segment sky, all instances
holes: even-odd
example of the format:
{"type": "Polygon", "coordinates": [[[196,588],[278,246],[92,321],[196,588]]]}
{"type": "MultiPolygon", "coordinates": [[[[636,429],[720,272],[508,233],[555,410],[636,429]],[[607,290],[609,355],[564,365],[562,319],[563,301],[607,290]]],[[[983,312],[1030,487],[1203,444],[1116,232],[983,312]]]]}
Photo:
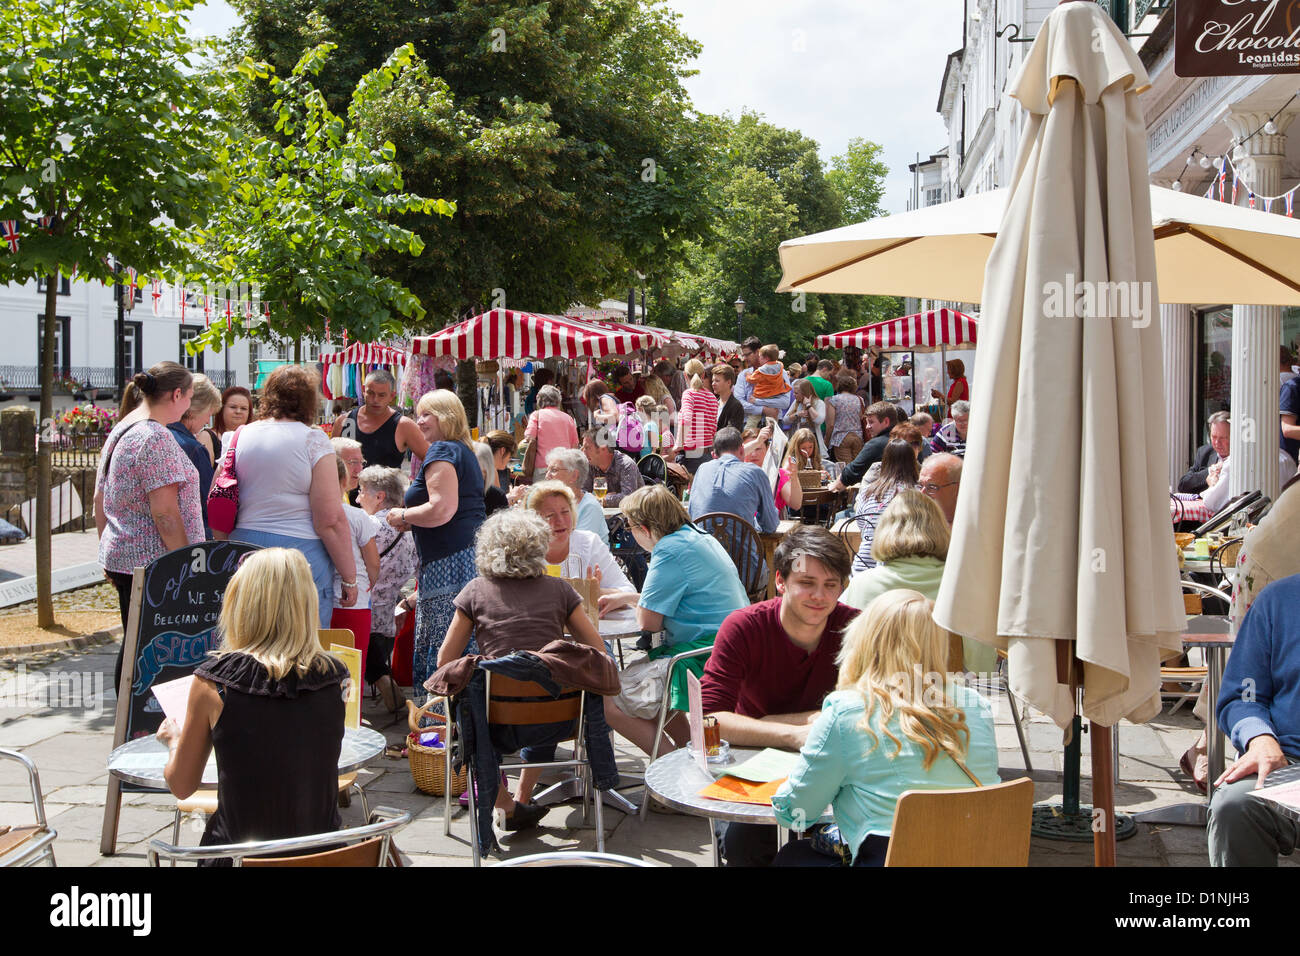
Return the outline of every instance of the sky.
{"type": "MultiPolygon", "coordinates": [[[[936,105],[947,55],[961,45],[963,0],[671,0],[685,33],[702,44],[702,52],[692,66],[700,72],[686,83],[696,109],[709,113],[757,111],[775,125],[798,130],[818,143],[824,161],[843,151],[850,138],[860,137],[882,144],[889,173],[882,205],[887,212],[904,211],[912,181],[906,165],[941,148],[948,141],[936,105]]],[[[191,13],[195,34],[223,33],[238,22],[237,16],[223,0],[211,0],[191,13]]]]}

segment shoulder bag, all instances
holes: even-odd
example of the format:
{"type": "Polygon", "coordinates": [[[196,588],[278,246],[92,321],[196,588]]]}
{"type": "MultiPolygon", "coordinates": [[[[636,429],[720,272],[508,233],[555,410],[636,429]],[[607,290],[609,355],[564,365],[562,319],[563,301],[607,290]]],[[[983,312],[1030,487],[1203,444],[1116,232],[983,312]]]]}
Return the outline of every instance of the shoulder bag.
{"type": "Polygon", "coordinates": [[[212,482],[208,498],[208,524],[213,531],[229,535],[234,530],[237,518],[239,502],[239,489],[235,466],[235,454],[239,435],[244,426],[239,426],[232,437],[230,445],[212,482]]]}

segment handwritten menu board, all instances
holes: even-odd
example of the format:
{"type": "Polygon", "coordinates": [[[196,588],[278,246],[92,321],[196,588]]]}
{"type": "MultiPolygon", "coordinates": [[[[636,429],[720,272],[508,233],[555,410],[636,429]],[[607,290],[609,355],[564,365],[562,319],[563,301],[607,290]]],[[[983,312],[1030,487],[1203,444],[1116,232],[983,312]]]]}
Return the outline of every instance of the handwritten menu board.
{"type": "Polygon", "coordinates": [[[259,548],[240,542],[209,541],[171,551],[135,573],[123,657],[122,681],[118,694],[114,745],[156,732],[164,717],[159,701],[151,691],[154,685],[182,678],[192,673],[219,644],[215,631],[225,589],[244,557],[259,548]]]}

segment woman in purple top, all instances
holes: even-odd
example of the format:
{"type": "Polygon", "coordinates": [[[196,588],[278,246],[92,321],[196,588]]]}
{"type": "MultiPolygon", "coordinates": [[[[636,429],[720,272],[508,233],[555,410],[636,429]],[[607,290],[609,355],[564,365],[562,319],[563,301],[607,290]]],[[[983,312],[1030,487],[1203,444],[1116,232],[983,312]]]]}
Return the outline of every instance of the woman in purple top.
{"type": "MultiPolygon", "coordinates": [[[[170,551],[205,539],[198,485],[198,472],[167,427],[180,420],[190,405],[193,389],[191,372],[174,362],[162,362],[133,377],[123,395],[123,408],[129,410],[106,439],[96,479],[95,516],[99,540],[99,561],[118,593],[123,629],[127,626],[133,569],[145,566],[170,551]]],[[[119,686],[123,647],[119,646],[115,669],[114,687],[119,686]]]]}

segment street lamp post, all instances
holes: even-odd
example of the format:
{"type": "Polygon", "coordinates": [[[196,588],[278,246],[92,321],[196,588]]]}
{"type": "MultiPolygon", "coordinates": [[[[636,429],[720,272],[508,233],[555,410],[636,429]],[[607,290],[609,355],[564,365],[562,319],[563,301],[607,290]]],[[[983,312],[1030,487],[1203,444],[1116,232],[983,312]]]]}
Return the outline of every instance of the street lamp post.
{"type": "Polygon", "coordinates": [[[739,343],[742,339],[742,319],[746,304],[742,298],[738,296],[734,304],[737,315],[737,342],[739,343]]]}

